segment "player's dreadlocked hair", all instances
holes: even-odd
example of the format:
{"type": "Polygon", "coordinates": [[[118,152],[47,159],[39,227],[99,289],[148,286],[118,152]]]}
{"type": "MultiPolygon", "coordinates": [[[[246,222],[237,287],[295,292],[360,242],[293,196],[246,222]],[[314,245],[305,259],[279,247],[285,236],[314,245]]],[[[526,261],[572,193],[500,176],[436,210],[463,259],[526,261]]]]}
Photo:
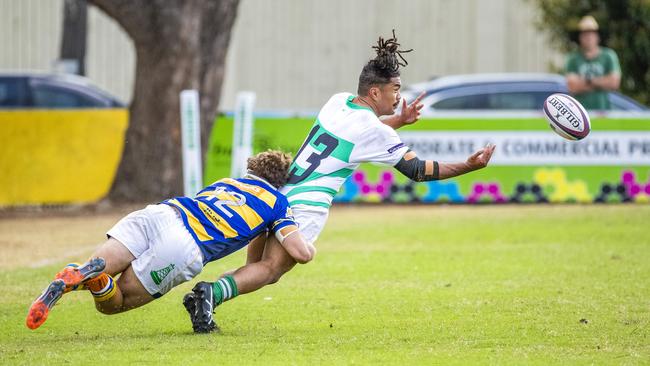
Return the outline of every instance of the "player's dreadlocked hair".
{"type": "Polygon", "coordinates": [[[357,95],[366,95],[371,87],[375,85],[389,83],[391,78],[400,76],[399,68],[408,64],[401,54],[413,51],[412,49],[406,50],[399,50],[400,45],[397,41],[394,29],[391,38],[384,40],[384,37],[379,37],[377,45],[372,47],[376,52],[376,57],[368,62],[364,67],[359,78],[357,95]]]}

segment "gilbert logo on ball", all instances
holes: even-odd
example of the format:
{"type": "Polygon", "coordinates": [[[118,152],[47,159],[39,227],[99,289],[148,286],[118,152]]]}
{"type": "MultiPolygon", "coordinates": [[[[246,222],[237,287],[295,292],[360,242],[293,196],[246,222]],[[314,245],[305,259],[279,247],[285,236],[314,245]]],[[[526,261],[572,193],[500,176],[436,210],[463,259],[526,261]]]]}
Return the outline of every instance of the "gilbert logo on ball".
{"type": "Polygon", "coordinates": [[[586,110],[579,102],[572,97],[565,94],[557,93],[549,96],[544,103],[543,110],[551,128],[559,135],[570,140],[580,140],[586,137],[590,131],[590,121],[586,110]]]}

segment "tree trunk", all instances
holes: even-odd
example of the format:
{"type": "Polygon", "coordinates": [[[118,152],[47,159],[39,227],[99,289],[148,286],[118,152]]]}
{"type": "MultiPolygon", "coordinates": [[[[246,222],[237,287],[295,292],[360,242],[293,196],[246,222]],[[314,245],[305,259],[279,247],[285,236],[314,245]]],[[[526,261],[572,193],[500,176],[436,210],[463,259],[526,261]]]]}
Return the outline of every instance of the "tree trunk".
{"type": "Polygon", "coordinates": [[[205,156],[209,134],[216,115],[224,72],[224,63],[239,0],[212,1],[208,0],[88,0],[117,21],[133,39],[137,55],[134,96],[130,108],[130,123],[127,133],[124,153],[110,197],[114,201],[153,201],[180,194],[183,190],[182,183],[181,138],[179,94],[183,89],[198,89],[200,94],[202,151],[205,156]]]}
{"type": "Polygon", "coordinates": [[[81,75],[85,75],[85,62],[86,46],[87,24],[87,5],[86,0],[65,0],[64,5],[64,13],[63,28],[60,55],[60,59],[65,60],[75,60],[77,63],[77,69],[76,74],[81,75]]]}

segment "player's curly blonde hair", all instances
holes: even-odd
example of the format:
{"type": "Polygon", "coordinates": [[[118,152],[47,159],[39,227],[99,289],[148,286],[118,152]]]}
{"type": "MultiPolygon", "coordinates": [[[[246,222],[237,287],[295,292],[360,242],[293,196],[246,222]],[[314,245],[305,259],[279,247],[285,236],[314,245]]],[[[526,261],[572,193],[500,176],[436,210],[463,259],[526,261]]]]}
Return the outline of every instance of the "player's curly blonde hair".
{"type": "Polygon", "coordinates": [[[259,153],[252,157],[248,158],[247,163],[247,168],[249,172],[265,180],[275,187],[279,188],[285,185],[289,178],[289,168],[292,162],[292,158],[290,154],[281,151],[273,150],[267,150],[267,151],[259,153]]]}

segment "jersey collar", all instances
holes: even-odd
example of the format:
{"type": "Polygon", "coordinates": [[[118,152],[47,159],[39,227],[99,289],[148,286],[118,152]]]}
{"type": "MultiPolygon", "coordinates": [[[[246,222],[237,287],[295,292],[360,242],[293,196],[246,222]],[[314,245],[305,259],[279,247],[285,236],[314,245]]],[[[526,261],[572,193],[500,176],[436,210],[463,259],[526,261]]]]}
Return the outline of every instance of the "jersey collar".
{"type": "Polygon", "coordinates": [[[372,112],[374,115],[374,111],[371,108],[354,103],[352,101],[355,97],[354,95],[350,95],[347,99],[346,104],[349,108],[353,109],[362,110],[368,110],[372,112]]]}
{"type": "Polygon", "coordinates": [[[242,178],[247,179],[252,179],[260,181],[266,184],[275,190],[277,190],[274,186],[264,179],[249,172],[247,172],[247,174],[242,178]]]}

